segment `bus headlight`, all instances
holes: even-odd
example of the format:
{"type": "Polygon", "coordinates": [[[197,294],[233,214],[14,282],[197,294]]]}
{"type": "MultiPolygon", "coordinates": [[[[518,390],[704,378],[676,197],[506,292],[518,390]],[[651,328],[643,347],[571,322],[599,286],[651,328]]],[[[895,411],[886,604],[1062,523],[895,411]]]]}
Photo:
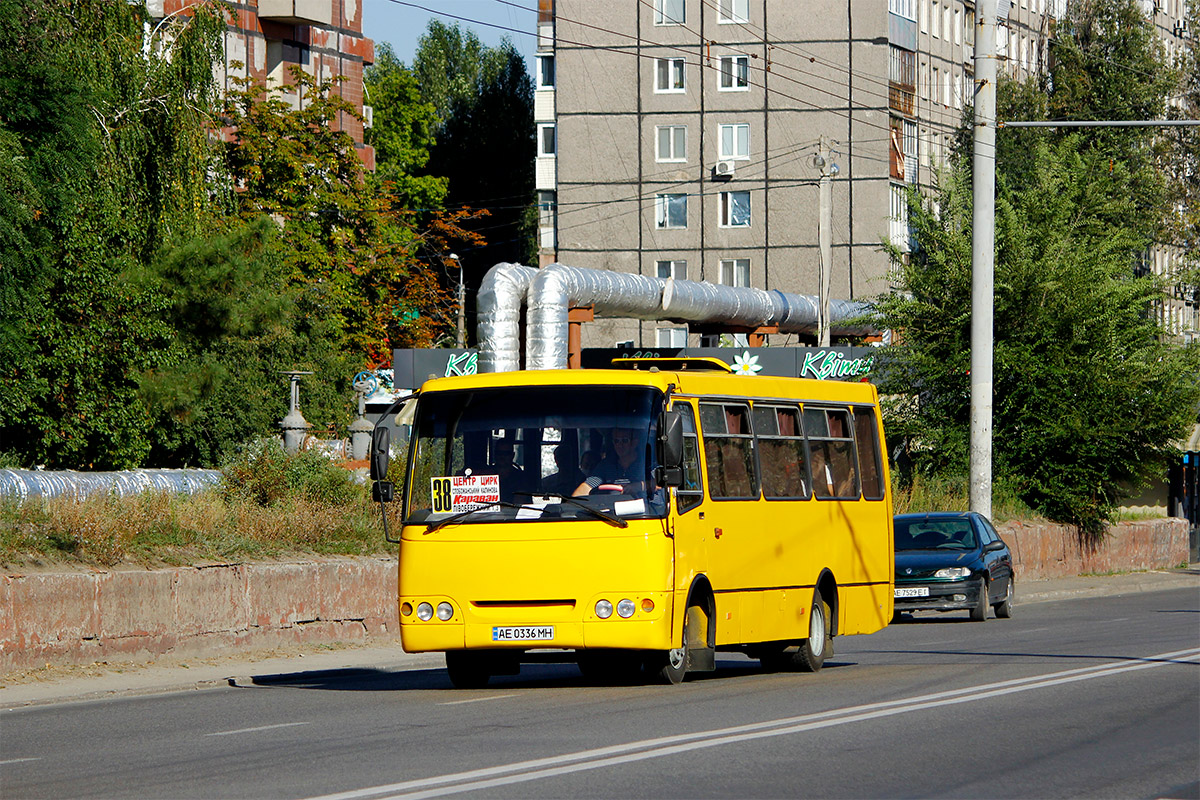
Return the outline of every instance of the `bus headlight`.
{"type": "Polygon", "coordinates": [[[934,578],[963,578],[968,577],[971,573],[970,569],[966,567],[950,567],[941,569],[934,573],[934,578]]]}
{"type": "Polygon", "coordinates": [[[632,617],[636,608],[634,602],[628,599],[622,599],[617,606],[617,612],[619,616],[626,619],[632,617]]]}
{"type": "Polygon", "coordinates": [[[607,619],[612,615],[613,609],[612,602],[602,599],[595,604],[595,612],[596,616],[602,619],[607,619]]]}
{"type": "Polygon", "coordinates": [[[451,619],[454,613],[453,608],[449,602],[440,602],[437,607],[436,612],[439,620],[446,621],[451,619]]]}
{"type": "Polygon", "coordinates": [[[421,602],[417,607],[417,617],[423,621],[428,621],[433,617],[434,610],[431,604],[427,602],[421,602]]]}

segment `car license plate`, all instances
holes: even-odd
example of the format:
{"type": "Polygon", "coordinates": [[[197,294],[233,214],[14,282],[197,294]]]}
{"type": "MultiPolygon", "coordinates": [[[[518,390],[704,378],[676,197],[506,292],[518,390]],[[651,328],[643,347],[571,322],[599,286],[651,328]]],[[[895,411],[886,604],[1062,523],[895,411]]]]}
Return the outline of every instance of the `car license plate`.
{"type": "Polygon", "coordinates": [[[908,587],[902,588],[898,587],[894,589],[894,598],[898,599],[901,598],[929,597],[929,587],[908,587]]]}
{"type": "Polygon", "coordinates": [[[506,627],[496,626],[493,630],[493,641],[549,641],[554,639],[554,626],[510,626],[506,627]]]}

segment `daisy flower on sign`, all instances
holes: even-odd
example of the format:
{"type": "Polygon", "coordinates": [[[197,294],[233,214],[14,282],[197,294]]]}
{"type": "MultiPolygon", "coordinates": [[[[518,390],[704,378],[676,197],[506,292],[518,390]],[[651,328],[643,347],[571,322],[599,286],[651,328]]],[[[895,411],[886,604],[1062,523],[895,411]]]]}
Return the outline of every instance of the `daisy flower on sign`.
{"type": "Polygon", "coordinates": [[[755,375],[763,369],[762,365],[758,364],[758,355],[751,356],[747,351],[742,354],[735,356],[732,366],[732,370],[734,374],[751,376],[755,375]]]}

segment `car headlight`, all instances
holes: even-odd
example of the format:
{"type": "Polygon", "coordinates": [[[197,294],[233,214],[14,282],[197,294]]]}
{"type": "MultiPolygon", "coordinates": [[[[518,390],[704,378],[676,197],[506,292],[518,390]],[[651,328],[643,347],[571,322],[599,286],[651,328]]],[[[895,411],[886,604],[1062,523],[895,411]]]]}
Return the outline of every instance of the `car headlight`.
{"type": "Polygon", "coordinates": [[[454,613],[453,608],[449,602],[440,602],[437,607],[436,612],[439,620],[446,621],[451,619],[454,613]]]}
{"type": "Polygon", "coordinates": [[[595,612],[596,616],[602,619],[607,619],[612,615],[613,609],[612,603],[607,600],[603,599],[598,601],[595,606],[595,612]]]}
{"type": "Polygon", "coordinates": [[[421,602],[417,607],[417,615],[420,620],[427,621],[433,617],[434,610],[431,604],[427,602],[421,602]]]}
{"type": "Polygon", "coordinates": [[[933,577],[938,578],[964,578],[970,576],[971,570],[965,567],[947,567],[939,570],[935,572],[933,577]]]}
{"type": "Polygon", "coordinates": [[[636,608],[634,602],[629,599],[622,599],[617,606],[617,612],[620,617],[625,618],[629,618],[633,616],[636,608]]]}

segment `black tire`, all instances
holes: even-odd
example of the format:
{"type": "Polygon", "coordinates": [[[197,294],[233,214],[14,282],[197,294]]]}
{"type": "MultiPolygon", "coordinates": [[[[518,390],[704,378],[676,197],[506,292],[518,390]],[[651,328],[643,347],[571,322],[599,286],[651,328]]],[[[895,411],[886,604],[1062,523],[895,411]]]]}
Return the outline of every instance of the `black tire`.
{"type": "Polygon", "coordinates": [[[982,578],[977,602],[970,612],[970,621],[981,622],[986,621],[989,607],[988,600],[988,583],[986,578],[982,578]]]}
{"type": "Polygon", "coordinates": [[[490,673],[486,661],[480,654],[467,651],[446,651],[446,658],[447,671],[452,684],[457,689],[476,689],[486,687],[490,679],[490,673]]]}
{"type": "Polygon", "coordinates": [[[829,622],[831,614],[830,606],[818,591],[814,596],[810,617],[809,637],[802,641],[798,650],[793,656],[795,668],[805,672],[815,672],[820,670],[827,657],[832,654],[832,639],[829,622]]]}
{"type": "Polygon", "coordinates": [[[1012,617],[1012,607],[1014,599],[1015,589],[1011,577],[1007,584],[1005,597],[1001,602],[994,605],[993,608],[997,618],[1008,619],[1012,617]]]}
{"type": "Polygon", "coordinates": [[[686,677],[689,646],[690,624],[693,608],[699,610],[699,606],[689,606],[684,616],[684,623],[682,633],[682,647],[654,653],[645,662],[646,671],[653,682],[665,685],[679,685],[686,677]]]}

